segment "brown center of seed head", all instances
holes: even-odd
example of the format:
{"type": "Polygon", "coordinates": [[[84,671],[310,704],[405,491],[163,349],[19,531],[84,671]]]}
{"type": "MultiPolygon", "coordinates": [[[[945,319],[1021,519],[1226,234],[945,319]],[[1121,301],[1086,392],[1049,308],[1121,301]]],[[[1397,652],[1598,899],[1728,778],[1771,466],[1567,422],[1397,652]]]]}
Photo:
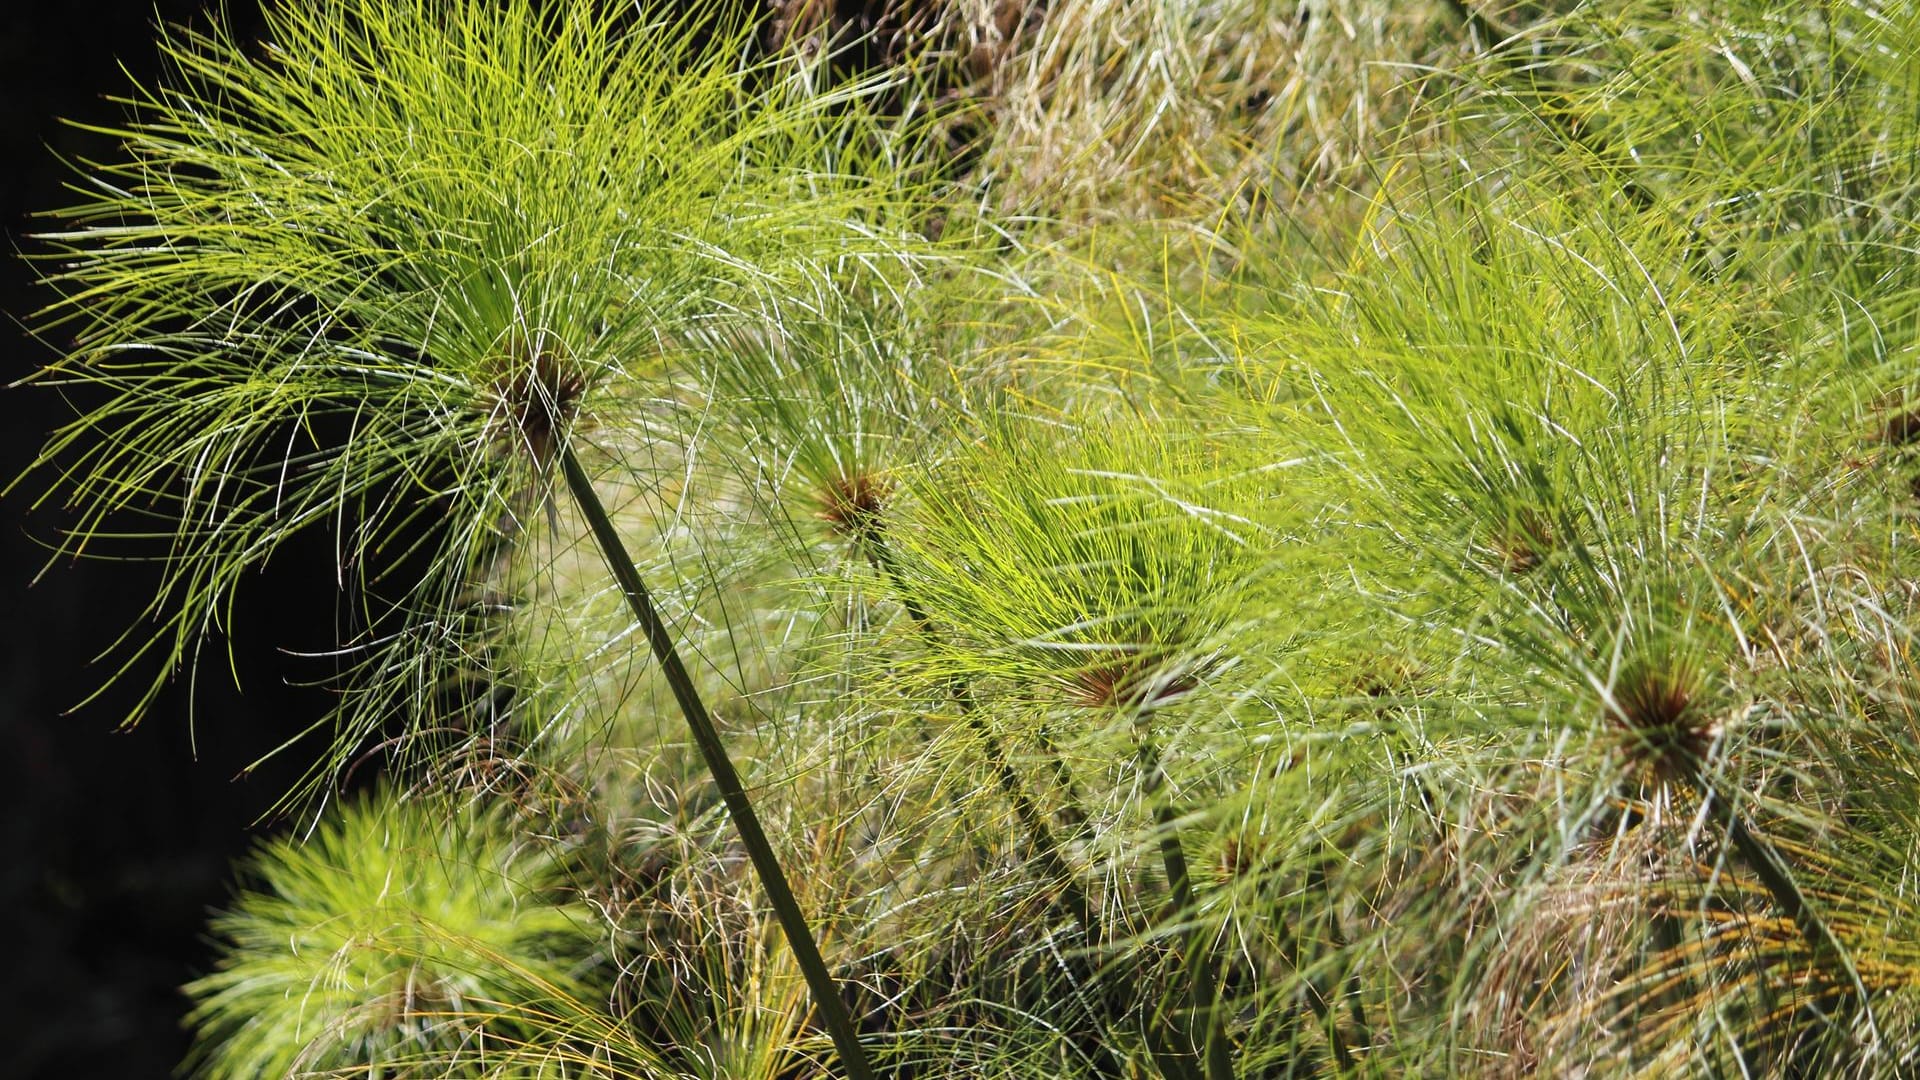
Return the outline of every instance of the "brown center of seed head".
{"type": "Polygon", "coordinates": [[[1108,660],[1092,662],[1075,670],[1069,677],[1070,694],[1077,703],[1094,708],[1113,707],[1135,709],[1155,708],[1168,703],[1194,688],[1199,680],[1191,671],[1167,672],[1162,670],[1165,657],[1145,650],[1108,660]]]}
{"type": "Polygon", "coordinates": [[[494,382],[494,391],[499,400],[499,414],[506,421],[498,435],[507,451],[525,452],[538,467],[544,468],[558,447],[559,440],[577,414],[587,381],[581,368],[565,359],[556,347],[537,351],[529,361],[517,362],[494,382]]]}
{"type": "Polygon", "coordinates": [[[854,539],[864,539],[877,529],[891,487],[886,480],[869,472],[862,472],[852,476],[837,476],[825,482],[815,493],[818,509],[815,516],[827,522],[841,535],[854,539]]]}
{"type": "Polygon", "coordinates": [[[1613,690],[1612,719],[1634,739],[1628,751],[1667,772],[1685,773],[1707,753],[1712,736],[1711,727],[1699,698],[1695,679],[1683,664],[1677,669],[1672,665],[1635,663],[1622,672],[1613,690]]]}
{"type": "Polygon", "coordinates": [[[1524,573],[1537,567],[1554,545],[1554,536],[1550,525],[1544,515],[1531,510],[1521,510],[1514,514],[1511,520],[1495,537],[1493,546],[1507,570],[1513,573],[1524,573]]]}

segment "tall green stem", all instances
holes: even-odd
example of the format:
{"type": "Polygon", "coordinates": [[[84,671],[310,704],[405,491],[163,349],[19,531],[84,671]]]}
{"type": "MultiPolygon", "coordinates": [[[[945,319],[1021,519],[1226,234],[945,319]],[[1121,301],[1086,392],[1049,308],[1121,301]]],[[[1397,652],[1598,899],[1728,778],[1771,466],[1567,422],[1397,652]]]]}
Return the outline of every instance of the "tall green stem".
{"type": "MultiPolygon", "coordinates": [[[[1344,1074],[1353,1071],[1355,1063],[1340,1030],[1332,1005],[1315,989],[1309,985],[1308,1000],[1324,1027],[1334,1055],[1337,1072],[1344,1074]]],[[[1308,886],[1319,894],[1325,907],[1330,943],[1336,951],[1344,950],[1346,943],[1340,925],[1337,903],[1322,867],[1316,864],[1308,873],[1308,886]]],[[[1370,1043],[1369,1027],[1360,1000],[1357,977],[1350,975],[1346,987],[1353,1022],[1364,1043],[1370,1043]]],[[[1290,961],[1297,971],[1302,968],[1297,951],[1290,961]]]]}
{"type": "MultiPolygon", "coordinates": [[[[1038,805],[1015,770],[996,734],[978,714],[971,690],[964,681],[956,680],[949,684],[949,691],[965,723],[976,738],[980,739],[1003,794],[1007,797],[1047,874],[1058,882],[1063,903],[1085,931],[1095,927],[1095,911],[1038,805]]],[[[876,531],[862,537],[868,558],[899,594],[906,613],[921,633],[931,638],[936,632],[929,615],[903,587],[890,548],[876,531]]]]}
{"type": "Polygon", "coordinates": [[[1704,767],[1697,768],[1697,778],[1710,800],[1717,798],[1727,809],[1726,837],[1732,847],[1760,880],[1774,902],[1795,924],[1813,955],[1832,957],[1848,975],[1870,1029],[1878,1036],[1878,1026],[1871,995],[1861,978],[1849,952],[1814,910],[1794,879],[1785,858],[1774,844],[1750,827],[1736,804],[1721,795],[1704,767]]]}
{"type": "MultiPolygon", "coordinates": [[[[994,731],[978,713],[971,688],[962,678],[957,677],[948,683],[948,690],[965,724],[980,741],[1003,794],[1008,798],[1037,858],[1059,889],[1053,903],[1065,909],[1091,941],[1097,932],[1096,910],[1043,813],[1017,772],[994,731]]],[[[858,538],[869,560],[895,590],[905,610],[919,632],[930,639],[938,635],[930,616],[903,586],[898,568],[883,534],[873,527],[858,538]]],[[[1078,1040],[1081,1053],[1105,1076],[1125,1076],[1125,1069],[1109,1048],[1096,1040],[1078,1040]]],[[[1069,973],[1077,987],[1091,985],[1092,979],[1083,962],[1074,962],[1069,973]]],[[[1172,1074],[1176,1080],[1184,1080],[1183,1074],[1172,1074]]]]}
{"type": "MultiPolygon", "coordinates": [[[[1207,1080],[1233,1080],[1231,1048],[1218,1007],[1217,962],[1204,930],[1196,927],[1189,935],[1184,959],[1193,1018],[1192,1042],[1203,1055],[1207,1080]]],[[[1166,796],[1166,775],[1144,716],[1137,718],[1139,763],[1147,796],[1154,802],[1162,862],[1168,878],[1174,916],[1182,919],[1194,910],[1191,877],[1173,806],[1166,796]]]]}
{"type": "MultiPolygon", "coordinates": [[[[981,738],[987,753],[999,766],[1001,785],[1025,823],[1030,822],[1029,830],[1042,850],[1042,860],[1049,863],[1049,872],[1064,871],[1066,867],[1060,848],[1025,787],[1013,773],[994,733],[975,715],[971,690],[965,682],[957,679],[948,685],[951,693],[974,733],[981,738]]],[[[862,531],[857,540],[870,562],[893,588],[909,618],[923,635],[934,640],[939,634],[929,615],[904,585],[890,546],[879,526],[862,531]]],[[[1081,809],[1071,769],[1043,735],[1043,747],[1050,752],[1050,762],[1056,783],[1066,799],[1065,815],[1073,825],[1085,821],[1085,812],[1081,809]]],[[[1082,923],[1090,927],[1091,921],[1082,917],[1082,923]]]]}
{"type": "MultiPolygon", "coordinates": [[[[978,714],[970,687],[958,678],[948,685],[956,707],[992,762],[999,785],[1008,798],[1046,872],[1059,882],[1059,902],[1091,938],[1097,934],[1096,912],[1041,810],[1014,769],[998,737],[978,714]]],[[[897,565],[883,534],[872,528],[858,538],[870,562],[899,594],[902,606],[919,631],[930,638],[938,634],[930,616],[904,586],[897,565]]],[[[1203,990],[1196,989],[1196,1015],[1209,1024],[1207,1042],[1207,1080],[1231,1080],[1230,1050],[1214,1008],[1215,985],[1210,965],[1203,990]]],[[[1144,1031],[1155,1065],[1167,1080],[1201,1080],[1190,1064],[1190,1057],[1169,1043],[1165,1035],[1150,1025],[1144,1031]]],[[[1178,855],[1178,909],[1184,910],[1191,895],[1183,852],[1178,855]]],[[[1121,1074],[1109,1051],[1098,1047],[1088,1059],[1109,1064],[1116,1076],[1121,1074]]],[[[1062,780],[1063,787],[1071,788],[1069,777],[1062,780]]],[[[1156,764],[1154,776],[1163,777],[1156,764]]]]}
{"type": "Polygon", "coordinates": [[[658,614],[632,560],[571,446],[562,447],[559,456],[572,497],[589,523],[603,555],[642,629],[684,716],[694,740],[719,791],[808,984],[817,1009],[841,1059],[848,1080],[873,1080],[873,1072],[836,982],[827,967],[808,924],[717,731],[665,625],[658,614]]]}

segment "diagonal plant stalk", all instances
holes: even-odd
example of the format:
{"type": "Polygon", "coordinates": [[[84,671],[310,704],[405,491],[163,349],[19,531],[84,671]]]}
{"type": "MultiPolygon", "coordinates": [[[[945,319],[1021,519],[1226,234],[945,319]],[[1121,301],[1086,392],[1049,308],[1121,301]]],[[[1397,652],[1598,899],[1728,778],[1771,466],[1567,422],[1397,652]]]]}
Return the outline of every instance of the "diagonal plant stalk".
{"type": "Polygon", "coordinates": [[[1053,441],[1011,428],[992,433],[959,482],[922,492],[921,533],[901,540],[927,556],[923,604],[970,635],[1001,643],[1009,670],[1064,691],[1075,706],[1135,722],[1137,765],[1174,896],[1166,911],[1149,914],[1149,924],[1186,942],[1169,964],[1170,997],[1148,1025],[1155,1064],[1164,1075],[1231,1080],[1234,1049],[1225,1032],[1215,945],[1186,922],[1194,911],[1192,882],[1159,754],[1145,722],[1156,697],[1156,648],[1218,630],[1225,615],[1211,605],[1223,587],[1253,572],[1245,538],[1184,512],[1166,513],[1166,492],[1154,483],[1135,483],[1136,471],[1116,472],[1115,460],[1195,482],[1220,464],[1190,444],[1169,442],[1161,428],[1109,427],[1102,423],[1082,427],[1083,442],[1064,455],[1053,441]],[[988,584],[996,571],[1014,581],[1029,573],[1045,581],[1026,595],[1014,595],[988,584]],[[970,555],[958,565],[941,552],[970,549],[970,555]],[[1116,647],[1114,633],[1139,645],[1116,647]],[[1044,467],[1029,459],[1035,454],[1050,455],[1044,467]]]}
{"type": "MultiPolygon", "coordinates": [[[[1311,1006],[1324,1026],[1339,1072],[1350,1072],[1356,1067],[1351,1052],[1340,1030],[1337,1016],[1325,996],[1309,985],[1307,997],[1311,1006]]],[[[1322,868],[1317,863],[1308,873],[1309,887],[1324,898],[1329,930],[1335,950],[1343,949],[1346,943],[1338,915],[1335,898],[1322,868]]],[[[1350,1004],[1350,1016],[1364,1043],[1371,1043],[1370,1029],[1360,1000],[1357,974],[1349,973],[1346,988],[1350,1004]]],[[[1297,970],[1301,966],[1297,950],[1290,960],[1297,970]]]]}
{"type": "MultiPolygon", "coordinates": [[[[979,714],[970,686],[960,676],[948,681],[948,691],[970,732],[981,740],[1003,794],[1008,798],[1035,854],[1059,888],[1051,904],[1073,918],[1089,941],[1097,940],[1099,925],[1094,907],[1039,806],[1013,766],[997,735],[979,714]]],[[[933,640],[938,633],[929,614],[904,586],[891,549],[877,524],[871,524],[855,538],[871,564],[895,590],[907,615],[922,635],[933,640]]],[[[1154,1059],[1168,1080],[1194,1080],[1185,1060],[1172,1053],[1151,1026],[1146,1033],[1154,1059]]],[[[1123,1076],[1126,1072],[1110,1048],[1098,1042],[1080,1047],[1107,1075],[1123,1076]]],[[[1092,982],[1083,965],[1075,965],[1069,973],[1077,987],[1092,982]]]]}
{"type": "MultiPolygon", "coordinates": [[[[886,388],[899,386],[895,356],[879,345],[896,326],[846,295],[835,292],[820,297],[820,307],[837,317],[785,322],[783,359],[761,338],[718,330],[708,332],[718,363],[714,380],[740,402],[762,437],[792,456],[815,492],[815,513],[856,558],[863,558],[893,591],[919,635],[938,646],[940,632],[923,602],[908,589],[886,532],[883,510],[889,488],[863,434],[896,403],[886,388]]],[[[1039,792],[1045,783],[1030,784],[1005,750],[965,677],[955,674],[941,686],[966,731],[977,740],[995,784],[1013,810],[1023,851],[1054,884],[1040,895],[1054,918],[1070,920],[1089,947],[1102,943],[1099,912],[1083,882],[1086,875],[1067,854],[1039,792]]],[[[1118,1017],[1111,999],[1092,990],[1098,973],[1087,950],[1077,949],[1059,958],[1075,1000],[1095,1026],[1073,1031],[1068,1038],[1096,1076],[1120,1078],[1130,1073],[1105,1036],[1118,1017]]],[[[1072,821],[1084,821],[1066,764],[1056,753],[1051,760],[1072,821]]],[[[1200,1080],[1189,1072],[1168,1072],[1168,1080],[1200,1080]]],[[[1166,1043],[1162,1033],[1146,1032],[1148,1042],[1166,1043]]]]}
{"type": "MultiPolygon", "coordinates": [[[[969,685],[956,677],[947,687],[970,731],[983,741],[986,755],[993,761],[997,780],[1025,828],[1034,851],[1061,888],[1054,902],[1074,918],[1090,941],[1103,939],[1093,906],[1044,815],[1013,767],[997,736],[981,717],[969,685]]],[[[859,540],[871,564],[893,586],[905,611],[923,636],[933,639],[939,634],[929,614],[905,587],[893,553],[877,525],[864,531],[859,540]]],[[[1186,1054],[1170,1044],[1159,1028],[1148,1022],[1141,1031],[1156,1067],[1166,1080],[1202,1080],[1186,1054]]],[[[1098,1046],[1089,1056],[1111,1067],[1111,1075],[1126,1075],[1108,1047],[1098,1046]]],[[[1062,786],[1072,790],[1064,763],[1056,760],[1056,776],[1066,776],[1062,786]]],[[[1077,984],[1089,981],[1082,972],[1075,972],[1077,984]]],[[[1084,820],[1084,813],[1074,804],[1072,811],[1084,820]]]]}
{"type": "MultiPolygon", "coordinates": [[[[1205,1061],[1207,1080],[1234,1080],[1231,1047],[1218,1006],[1218,960],[1202,929],[1196,928],[1189,936],[1184,958],[1192,1016],[1188,1036],[1205,1061]]],[[[1160,830],[1159,847],[1171,894],[1171,916],[1177,920],[1193,910],[1194,896],[1189,869],[1172,802],[1165,797],[1167,780],[1157,744],[1152,737],[1144,710],[1135,719],[1137,738],[1137,762],[1142,774],[1145,794],[1154,804],[1155,821],[1160,830]]]]}
{"type": "Polygon", "coordinates": [[[874,1074],[833,975],[828,969],[809,926],[718,733],[674,643],[590,479],[568,443],[558,453],[571,495],[590,525],[601,552],[645,634],[732,819],[809,986],[817,1008],[835,1046],[849,1080],[873,1080],[874,1074]]]}
{"type": "Polygon", "coordinates": [[[1791,920],[1815,957],[1830,957],[1840,965],[1859,1001],[1870,1030],[1879,1038],[1879,1026],[1871,996],[1849,951],[1826,922],[1816,913],[1793,876],[1786,859],[1775,844],[1752,828],[1736,804],[1722,794],[1702,763],[1695,765],[1696,777],[1709,803],[1717,801],[1726,807],[1726,839],[1760,881],[1774,903],[1791,920]]]}
{"type": "MultiPolygon", "coordinates": [[[[1094,907],[1065,856],[1064,851],[1023,780],[1014,769],[1002,743],[978,713],[970,687],[958,677],[948,683],[948,690],[969,731],[981,740],[985,754],[992,762],[995,778],[1028,836],[1029,842],[1047,873],[1059,883],[1059,896],[1068,911],[1089,934],[1096,926],[1094,907]]],[[[906,613],[922,635],[931,638],[938,635],[930,617],[917,600],[904,590],[892,551],[876,527],[868,529],[858,540],[870,563],[893,586],[906,613]]]]}

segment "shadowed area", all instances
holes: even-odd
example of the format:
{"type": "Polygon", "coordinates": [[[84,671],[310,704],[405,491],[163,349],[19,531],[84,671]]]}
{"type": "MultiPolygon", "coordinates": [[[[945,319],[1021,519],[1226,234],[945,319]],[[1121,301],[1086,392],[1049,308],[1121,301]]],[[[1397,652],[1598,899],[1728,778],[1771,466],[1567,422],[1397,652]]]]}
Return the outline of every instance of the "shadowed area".
{"type": "MultiPolygon", "coordinates": [[[[315,672],[279,650],[321,646],[333,623],[334,593],[323,536],[308,537],[312,557],[287,557],[249,583],[238,612],[243,632],[233,651],[242,690],[215,664],[201,678],[190,735],[186,682],[170,685],[148,722],[129,734],[114,731],[131,695],[111,694],[67,715],[104,674],[88,662],[136,617],[158,574],[151,564],[92,562],[55,565],[30,585],[66,515],[56,506],[28,514],[36,489],[14,491],[0,508],[8,570],[0,575],[0,786],[8,803],[0,817],[0,909],[13,932],[0,997],[12,1036],[0,1046],[0,1076],[158,1078],[169,1075],[187,1048],[178,985],[208,964],[202,936],[208,909],[228,895],[232,860],[253,842],[247,827],[294,781],[294,760],[278,761],[242,781],[240,770],[326,708],[326,692],[287,684],[315,672]]],[[[53,353],[20,329],[20,320],[47,298],[15,251],[33,249],[31,213],[71,201],[61,190],[73,175],[61,159],[106,157],[113,148],[57,120],[116,120],[121,108],[105,98],[127,84],[120,65],[144,80],[154,69],[151,0],[104,3],[23,5],[10,12],[0,43],[6,169],[0,171],[0,199],[9,255],[0,267],[0,300],[12,338],[3,366],[8,383],[41,365],[53,353]]],[[[14,389],[0,394],[0,471],[11,477],[31,459],[51,428],[72,414],[54,390],[14,389]]],[[[198,18],[199,3],[167,1],[156,5],[161,19],[198,18]]],[[[227,5],[237,26],[252,25],[252,4],[227,5]]]]}

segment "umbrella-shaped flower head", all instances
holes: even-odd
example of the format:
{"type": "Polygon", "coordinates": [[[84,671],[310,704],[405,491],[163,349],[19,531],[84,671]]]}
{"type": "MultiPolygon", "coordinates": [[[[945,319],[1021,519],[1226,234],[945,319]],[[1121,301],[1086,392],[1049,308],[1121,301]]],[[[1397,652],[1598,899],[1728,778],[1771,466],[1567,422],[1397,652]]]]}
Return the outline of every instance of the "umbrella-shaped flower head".
{"type": "Polygon", "coordinates": [[[90,411],[58,433],[42,461],[79,515],[64,548],[77,554],[131,533],[166,537],[164,585],[148,613],[157,629],[134,649],[161,653],[166,672],[191,661],[211,632],[223,630],[239,577],[302,529],[333,534],[341,583],[366,605],[335,741],[335,763],[397,712],[428,728],[449,671],[484,651],[464,614],[550,487],[553,455],[586,420],[636,419],[635,402],[666,396],[647,377],[690,323],[765,308],[783,289],[892,251],[869,220],[875,185],[852,177],[862,88],[821,91],[774,63],[742,63],[747,31],[697,3],[675,22],[619,5],[537,5],[528,0],[329,0],[271,8],[262,45],[242,44],[224,31],[168,30],[162,43],[170,75],[127,99],[123,162],[88,166],[42,265],[60,295],[41,316],[71,347],[38,381],[82,385],[90,411]],[[158,517],[157,529],[127,522],[142,512],[158,517]]]}

